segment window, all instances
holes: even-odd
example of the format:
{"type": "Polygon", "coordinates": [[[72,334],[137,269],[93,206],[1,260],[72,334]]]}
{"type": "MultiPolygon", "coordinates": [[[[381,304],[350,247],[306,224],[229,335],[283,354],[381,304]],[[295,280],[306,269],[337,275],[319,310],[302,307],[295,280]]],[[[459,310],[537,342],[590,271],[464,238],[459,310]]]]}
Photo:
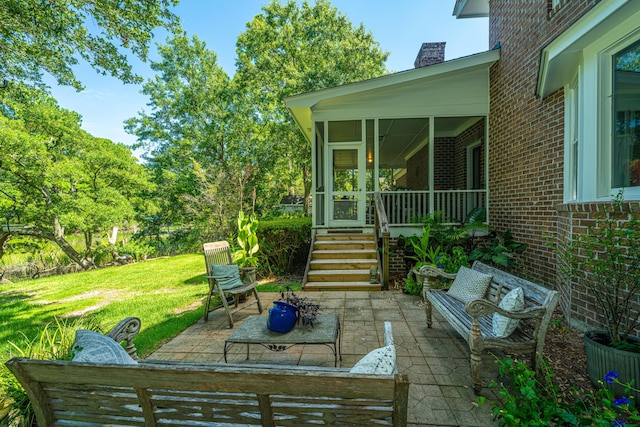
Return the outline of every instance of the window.
{"type": "Polygon", "coordinates": [[[613,55],[612,59],[613,73],[612,83],[613,105],[612,118],[611,177],[612,187],[619,188],[640,186],[640,41],[639,41],[613,55]]]}
{"type": "Polygon", "coordinates": [[[483,153],[481,141],[474,143],[467,147],[467,189],[483,189],[482,176],[482,167],[484,160],[482,157],[483,153]]]}
{"type": "Polygon", "coordinates": [[[578,78],[576,77],[569,91],[569,102],[567,109],[569,116],[569,145],[567,163],[568,165],[567,170],[569,175],[567,191],[568,189],[567,199],[572,200],[577,200],[578,196],[578,188],[579,176],[578,172],[579,156],[579,127],[580,123],[579,116],[579,95],[578,78]]]}

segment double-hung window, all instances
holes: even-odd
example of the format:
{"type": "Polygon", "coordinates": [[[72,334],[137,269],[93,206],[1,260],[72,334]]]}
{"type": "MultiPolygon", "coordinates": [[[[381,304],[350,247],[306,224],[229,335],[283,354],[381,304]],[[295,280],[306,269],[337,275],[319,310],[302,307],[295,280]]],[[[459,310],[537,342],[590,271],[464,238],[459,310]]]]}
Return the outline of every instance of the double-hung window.
{"type": "Polygon", "coordinates": [[[611,166],[611,183],[613,188],[640,187],[640,40],[612,55],[612,112],[611,123],[612,127],[611,166]]]}
{"type": "Polygon", "coordinates": [[[608,200],[622,188],[626,200],[640,200],[640,1],[602,0],[572,26],[543,49],[537,91],[543,98],[564,87],[565,99],[565,116],[564,201],[586,202],[608,200]]]}

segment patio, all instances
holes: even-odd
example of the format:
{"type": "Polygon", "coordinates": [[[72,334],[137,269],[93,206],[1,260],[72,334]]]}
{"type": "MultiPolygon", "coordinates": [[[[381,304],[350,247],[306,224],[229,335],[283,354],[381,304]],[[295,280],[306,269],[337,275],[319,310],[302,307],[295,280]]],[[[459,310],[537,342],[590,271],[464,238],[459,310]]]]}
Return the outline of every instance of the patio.
{"type": "MultiPolygon", "coordinates": [[[[342,367],[351,367],[368,352],[383,345],[383,321],[392,321],[399,372],[408,375],[411,384],[409,395],[409,426],[496,426],[491,417],[492,400],[496,399],[496,389],[485,387],[482,394],[487,397],[487,403],[478,408],[471,384],[469,366],[469,351],[465,342],[435,312],[433,329],[426,328],[424,307],[420,298],[393,291],[379,292],[327,292],[299,293],[319,303],[322,309],[321,314],[337,314],[342,325],[342,367]]],[[[201,320],[152,354],[148,359],[223,362],[224,341],[231,333],[223,310],[216,310],[210,314],[208,323],[201,320]]],[[[295,346],[283,352],[273,352],[252,344],[250,358],[252,363],[294,364],[333,367],[334,360],[332,350],[323,346],[295,346]]],[[[497,378],[498,370],[490,354],[484,357],[484,383],[497,378]]],[[[244,363],[245,345],[235,345],[229,352],[229,362],[244,363]]],[[[250,308],[233,315],[238,326],[246,316],[257,314],[257,310],[250,308]]],[[[272,306],[271,301],[277,298],[277,294],[261,293],[261,299],[266,309],[272,306]]]]}

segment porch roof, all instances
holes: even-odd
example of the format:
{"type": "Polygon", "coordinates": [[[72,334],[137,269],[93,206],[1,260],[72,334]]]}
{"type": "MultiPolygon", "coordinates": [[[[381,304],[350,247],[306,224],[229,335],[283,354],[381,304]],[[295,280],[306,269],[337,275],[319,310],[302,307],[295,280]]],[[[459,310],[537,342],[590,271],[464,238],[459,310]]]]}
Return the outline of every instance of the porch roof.
{"type": "MultiPolygon", "coordinates": [[[[397,93],[395,107],[402,106],[407,110],[406,101],[403,97],[426,89],[433,88],[443,93],[450,93],[461,92],[460,87],[463,82],[477,88],[482,88],[477,95],[481,98],[480,102],[488,104],[488,68],[500,58],[499,48],[489,51],[451,60],[421,68],[409,70],[387,75],[377,78],[301,94],[285,98],[286,105],[298,125],[307,139],[311,141],[312,114],[321,108],[325,111],[345,104],[354,105],[354,100],[365,98],[369,100],[377,95],[384,96],[386,105],[393,104],[393,100],[388,98],[390,93],[397,93]]],[[[446,96],[433,96],[431,103],[441,103],[446,106],[448,101],[446,96]]],[[[484,114],[483,107],[479,107],[465,114],[484,114]]],[[[443,114],[452,114],[448,111],[459,109],[449,106],[443,110],[443,114]]],[[[413,106],[416,112],[420,111],[424,114],[426,110],[421,106],[413,106]]]]}

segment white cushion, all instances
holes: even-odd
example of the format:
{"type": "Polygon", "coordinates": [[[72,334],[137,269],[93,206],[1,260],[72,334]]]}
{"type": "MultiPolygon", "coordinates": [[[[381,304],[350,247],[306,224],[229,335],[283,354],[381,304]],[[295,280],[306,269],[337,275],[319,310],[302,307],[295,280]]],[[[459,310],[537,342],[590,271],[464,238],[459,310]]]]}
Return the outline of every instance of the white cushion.
{"type": "MultiPolygon", "coordinates": [[[[512,334],[517,327],[520,319],[513,319],[494,312],[492,322],[492,329],[495,336],[499,338],[505,338],[512,334]]],[[[503,297],[498,306],[502,309],[508,311],[521,311],[524,307],[524,294],[522,288],[518,287],[513,289],[503,297]]]]}
{"type": "Polygon", "coordinates": [[[457,299],[465,304],[475,299],[483,299],[492,279],[493,276],[462,266],[459,270],[453,283],[448,291],[449,295],[457,299]]]}
{"type": "Polygon", "coordinates": [[[109,337],[93,331],[80,329],[76,331],[76,338],[72,348],[74,353],[73,361],[96,363],[129,364],[137,364],[120,344],[109,337]]]}
{"type": "Polygon", "coordinates": [[[357,362],[350,371],[352,373],[360,373],[373,374],[390,375],[394,373],[396,365],[396,355],[395,348],[392,344],[387,346],[375,349],[370,352],[357,362]]]}

